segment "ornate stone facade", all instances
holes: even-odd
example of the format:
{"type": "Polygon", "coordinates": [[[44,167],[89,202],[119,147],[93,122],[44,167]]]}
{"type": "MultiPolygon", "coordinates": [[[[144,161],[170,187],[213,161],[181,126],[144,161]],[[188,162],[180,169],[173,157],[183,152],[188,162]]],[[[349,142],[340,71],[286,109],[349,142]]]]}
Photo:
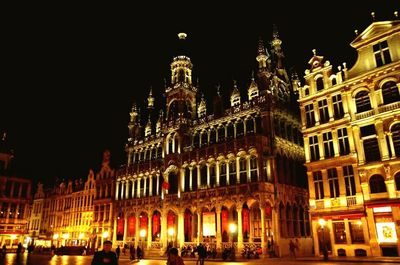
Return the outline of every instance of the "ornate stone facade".
{"type": "Polygon", "coordinates": [[[345,63],[338,67],[338,72],[334,73],[332,66],[314,51],[314,55],[309,61],[310,69],[305,72],[306,84],[299,89],[300,103],[310,198],[315,254],[319,255],[325,245],[333,256],[345,255],[349,256],[370,255],[375,256],[398,255],[399,243],[397,238],[400,232],[399,220],[400,159],[400,93],[400,20],[374,22],[358,36],[350,45],[358,51],[358,60],[352,68],[348,70],[345,63]]]}
{"type": "MultiPolygon", "coordinates": [[[[253,76],[247,90],[248,100],[242,100],[238,86],[234,81],[230,99],[230,107],[226,108],[218,86],[212,102],[212,111],[208,110],[204,96],[197,102],[200,97],[199,89],[192,82],[192,62],[185,52],[177,54],[171,64],[171,78],[165,89],[166,105],[161,111],[155,124],[150,117],[143,131],[138,108],[135,103],[130,113],[129,136],[126,148],[128,162],[116,172],[113,242],[117,244],[141,244],[150,251],[164,250],[169,243],[179,246],[204,242],[220,250],[232,242],[239,250],[248,244],[262,247],[264,253],[271,251],[280,256],[289,254],[288,248],[289,240],[298,240],[301,254],[311,254],[311,241],[308,207],[308,195],[304,164],[304,155],[297,103],[297,76],[291,82],[283,65],[284,56],[277,30],[274,29],[271,49],[266,49],[260,39],[257,58],[259,66],[256,80],[253,76]],[[236,232],[228,228],[236,224],[236,232]]],[[[154,116],[154,99],[150,93],[147,106],[149,117],[154,116]]],[[[183,45],[187,36],[183,33],[178,35],[183,45]]]]}

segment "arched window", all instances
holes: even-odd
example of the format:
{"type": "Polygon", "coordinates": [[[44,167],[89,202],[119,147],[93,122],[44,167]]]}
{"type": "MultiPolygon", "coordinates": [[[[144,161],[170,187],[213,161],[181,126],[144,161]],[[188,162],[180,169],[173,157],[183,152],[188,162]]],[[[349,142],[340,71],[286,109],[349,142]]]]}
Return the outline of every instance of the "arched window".
{"type": "Polygon", "coordinates": [[[256,182],[258,181],[257,166],[257,157],[252,157],[250,160],[250,168],[251,182],[256,182]]]}
{"type": "Polygon", "coordinates": [[[171,134],[168,139],[168,152],[169,154],[174,153],[174,134],[171,134]]]}
{"type": "Polygon", "coordinates": [[[225,139],[225,128],[226,127],[222,126],[218,128],[218,142],[223,142],[225,139]]]}
{"type": "Polygon", "coordinates": [[[304,91],[304,95],[307,96],[309,95],[309,88],[306,88],[304,91]]]}
{"type": "Polygon", "coordinates": [[[208,144],[208,135],[207,131],[203,131],[201,134],[201,146],[204,146],[208,144]]]}
{"type": "Polygon", "coordinates": [[[399,191],[400,191],[400,172],[396,173],[394,177],[396,185],[396,190],[399,191]]]}
{"type": "Polygon", "coordinates": [[[198,172],[197,167],[193,167],[192,172],[192,189],[193,191],[197,190],[198,184],[198,172]]]}
{"type": "Polygon", "coordinates": [[[325,88],[324,87],[323,79],[324,78],[320,77],[316,79],[316,83],[317,91],[319,91],[325,88]]]}
{"type": "Polygon", "coordinates": [[[207,185],[207,166],[204,164],[203,163],[200,167],[200,175],[201,183],[201,187],[206,187],[207,185]]]}
{"type": "Polygon", "coordinates": [[[254,122],[253,118],[248,118],[246,121],[246,134],[249,134],[254,133],[254,122]]]}
{"type": "Polygon", "coordinates": [[[152,183],[152,196],[154,196],[158,195],[157,192],[157,177],[158,179],[157,175],[153,175],[151,179],[152,183]]]}
{"type": "Polygon", "coordinates": [[[193,137],[193,146],[196,148],[200,147],[199,146],[199,133],[196,132],[193,137]]]}
{"type": "Polygon", "coordinates": [[[243,122],[242,120],[238,120],[236,124],[236,137],[239,137],[244,135],[244,127],[243,122]]]}
{"type": "Polygon", "coordinates": [[[234,127],[232,123],[231,122],[227,124],[227,138],[229,139],[233,139],[234,137],[234,127]]]}
{"type": "Polygon", "coordinates": [[[185,192],[189,192],[190,190],[190,171],[189,167],[186,167],[184,173],[184,190],[185,192]]]}
{"type": "Polygon", "coordinates": [[[219,170],[220,176],[219,178],[220,186],[226,186],[227,184],[226,168],[226,164],[225,162],[221,162],[219,165],[219,170]]]}
{"type": "Polygon", "coordinates": [[[213,127],[211,130],[210,128],[210,139],[209,143],[212,144],[216,142],[216,131],[213,127]]]}
{"type": "Polygon", "coordinates": [[[236,162],[235,160],[231,160],[230,162],[229,160],[229,184],[232,185],[236,184],[236,162]]]}
{"type": "Polygon", "coordinates": [[[179,178],[177,174],[171,172],[168,177],[169,187],[168,194],[177,194],[178,192],[178,188],[179,178]]]}
{"type": "Polygon", "coordinates": [[[391,128],[392,138],[395,151],[396,156],[399,157],[400,157],[400,123],[395,123],[391,128]]]}
{"type": "Polygon", "coordinates": [[[157,148],[157,158],[162,158],[162,147],[160,144],[157,148]]]}
{"type": "Polygon", "coordinates": [[[299,209],[299,216],[298,214],[300,225],[300,234],[301,236],[305,236],[305,222],[304,218],[305,218],[304,214],[304,210],[302,206],[300,206],[299,209]]]}
{"type": "Polygon", "coordinates": [[[215,164],[211,164],[209,167],[210,181],[210,188],[214,188],[216,185],[216,166],[215,164]]]}
{"type": "Polygon", "coordinates": [[[400,100],[400,98],[399,89],[394,81],[389,81],[385,83],[384,83],[381,89],[382,89],[382,95],[384,104],[389,104],[395,102],[399,102],[400,100]]]}
{"type": "Polygon", "coordinates": [[[384,180],[384,178],[380,175],[374,175],[370,178],[369,182],[370,188],[370,192],[373,193],[380,193],[387,192],[386,186],[384,180]]]}
{"type": "Polygon", "coordinates": [[[357,110],[357,113],[359,113],[370,110],[371,109],[371,105],[370,101],[369,94],[368,92],[364,90],[357,93],[355,97],[355,101],[357,110]]]}
{"type": "Polygon", "coordinates": [[[337,79],[336,78],[332,78],[331,83],[332,81],[332,86],[336,85],[337,83],[337,79]]]}
{"type": "Polygon", "coordinates": [[[247,165],[246,160],[246,158],[240,158],[239,163],[240,167],[239,171],[240,175],[240,183],[242,184],[247,183],[247,176],[246,163],[247,165]]]}

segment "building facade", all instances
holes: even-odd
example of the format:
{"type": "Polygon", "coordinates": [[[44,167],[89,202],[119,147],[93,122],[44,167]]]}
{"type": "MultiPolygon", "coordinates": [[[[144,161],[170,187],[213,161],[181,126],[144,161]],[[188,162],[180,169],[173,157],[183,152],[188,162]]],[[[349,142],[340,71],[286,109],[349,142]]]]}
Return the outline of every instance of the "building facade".
{"type": "Polygon", "coordinates": [[[18,243],[27,244],[28,239],[28,226],[29,208],[31,196],[31,180],[24,178],[14,176],[12,167],[13,165],[13,153],[9,148],[6,139],[6,135],[5,133],[0,141],[0,246],[6,245],[9,248],[17,248],[18,243]]]}
{"type": "Polygon", "coordinates": [[[34,198],[31,212],[29,230],[30,237],[34,240],[36,246],[50,247],[53,243],[56,247],[65,246],[77,246],[81,245],[85,246],[90,245],[92,237],[93,211],[94,209],[93,204],[95,193],[95,176],[91,169],[85,183],[82,179],[74,181],[70,180],[67,182],[63,181],[50,189],[44,189],[43,184],[39,183],[34,198]]]}
{"type": "MultiPolygon", "coordinates": [[[[154,98],[150,90],[147,108],[149,118],[146,124],[141,125],[138,107],[134,104],[130,113],[129,136],[127,147],[127,163],[116,171],[116,176],[113,239],[115,244],[139,244],[151,251],[163,251],[169,243],[179,247],[201,243],[206,243],[220,250],[232,244],[240,250],[247,246],[262,246],[264,254],[270,251],[280,256],[289,255],[289,240],[299,243],[301,255],[311,254],[312,248],[308,203],[308,193],[305,173],[300,120],[296,105],[297,77],[290,80],[284,66],[284,56],[277,30],[274,29],[271,49],[266,49],[260,39],[256,60],[259,65],[256,78],[252,77],[246,92],[247,101],[243,99],[235,81],[230,94],[229,108],[224,107],[224,99],[218,86],[209,108],[204,97],[193,83],[193,64],[183,49],[171,61],[171,78],[165,88],[166,103],[155,120],[154,98]]],[[[180,45],[184,45],[187,34],[178,34],[180,45]]]]}
{"type": "Polygon", "coordinates": [[[399,255],[400,212],[400,93],[400,20],[374,22],[358,36],[350,45],[358,52],[358,59],[352,68],[348,69],[345,63],[335,73],[329,61],[320,56],[313,49],[314,55],[309,62],[311,68],[305,71],[305,84],[299,91],[305,154],[310,196],[310,204],[315,255],[319,255],[325,247],[334,256],[384,256],[399,255]]]}

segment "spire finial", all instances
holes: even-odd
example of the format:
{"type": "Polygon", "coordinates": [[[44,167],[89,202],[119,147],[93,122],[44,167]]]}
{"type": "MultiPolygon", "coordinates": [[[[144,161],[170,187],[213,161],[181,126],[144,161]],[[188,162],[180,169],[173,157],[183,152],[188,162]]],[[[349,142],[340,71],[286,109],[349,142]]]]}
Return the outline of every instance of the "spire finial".
{"type": "Polygon", "coordinates": [[[316,49],[313,49],[312,51],[314,56],[316,56],[316,49]]]}
{"type": "Polygon", "coordinates": [[[217,95],[220,96],[220,86],[222,86],[218,83],[216,86],[217,91],[217,95]]]}
{"type": "Polygon", "coordinates": [[[254,81],[255,80],[254,77],[254,70],[252,70],[251,76],[251,80],[254,81]]]}
{"type": "Polygon", "coordinates": [[[371,15],[374,22],[375,20],[375,12],[371,12],[371,15]]]}
{"type": "Polygon", "coordinates": [[[148,123],[151,123],[151,116],[149,112],[148,117],[148,123]]]}
{"type": "Polygon", "coordinates": [[[356,30],[358,29],[354,30],[356,36],[358,36],[358,30],[356,30]]]}
{"type": "Polygon", "coordinates": [[[266,51],[265,49],[263,40],[262,39],[260,35],[258,43],[258,54],[261,55],[266,55],[266,51]]]}
{"type": "Polygon", "coordinates": [[[395,17],[398,18],[398,11],[395,11],[394,14],[395,17]]]}
{"type": "Polygon", "coordinates": [[[152,96],[152,86],[150,86],[149,95],[150,96],[152,96]]]}
{"type": "Polygon", "coordinates": [[[237,82],[234,78],[233,83],[234,88],[237,88],[237,82]]]}

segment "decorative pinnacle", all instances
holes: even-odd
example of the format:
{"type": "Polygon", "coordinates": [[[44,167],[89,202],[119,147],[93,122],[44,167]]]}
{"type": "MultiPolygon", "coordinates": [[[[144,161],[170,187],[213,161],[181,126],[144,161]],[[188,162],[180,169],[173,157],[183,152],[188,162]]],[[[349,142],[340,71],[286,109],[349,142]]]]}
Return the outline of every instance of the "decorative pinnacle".
{"type": "Polygon", "coordinates": [[[217,91],[217,95],[220,96],[220,84],[217,84],[216,87],[217,91]]]}
{"type": "Polygon", "coordinates": [[[273,37],[274,39],[278,39],[279,38],[279,34],[277,26],[274,24],[273,25],[273,37]]]}
{"type": "Polygon", "coordinates": [[[313,49],[312,51],[314,56],[316,56],[316,49],[313,49]]]}
{"type": "Polygon", "coordinates": [[[186,33],[180,32],[182,33],[178,33],[178,38],[184,40],[186,39],[187,35],[186,33]]]}
{"type": "Polygon", "coordinates": [[[265,50],[264,43],[260,35],[258,45],[258,53],[259,55],[263,55],[265,54],[265,50]]]}
{"type": "Polygon", "coordinates": [[[256,80],[254,78],[254,70],[252,70],[251,79],[252,81],[256,80]]]}
{"type": "Polygon", "coordinates": [[[397,19],[398,17],[398,11],[395,11],[394,14],[397,19]]]}
{"type": "Polygon", "coordinates": [[[371,15],[374,22],[375,20],[375,12],[371,12],[371,15]]]}
{"type": "Polygon", "coordinates": [[[234,88],[237,88],[237,82],[234,78],[233,83],[234,88]]]}
{"type": "Polygon", "coordinates": [[[356,30],[358,29],[354,30],[356,36],[358,36],[358,30],[356,30]]]}
{"type": "Polygon", "coordinates": [[[152,86],[150,86],[149,97],[153,96],[152,95],[152,86]]]}

